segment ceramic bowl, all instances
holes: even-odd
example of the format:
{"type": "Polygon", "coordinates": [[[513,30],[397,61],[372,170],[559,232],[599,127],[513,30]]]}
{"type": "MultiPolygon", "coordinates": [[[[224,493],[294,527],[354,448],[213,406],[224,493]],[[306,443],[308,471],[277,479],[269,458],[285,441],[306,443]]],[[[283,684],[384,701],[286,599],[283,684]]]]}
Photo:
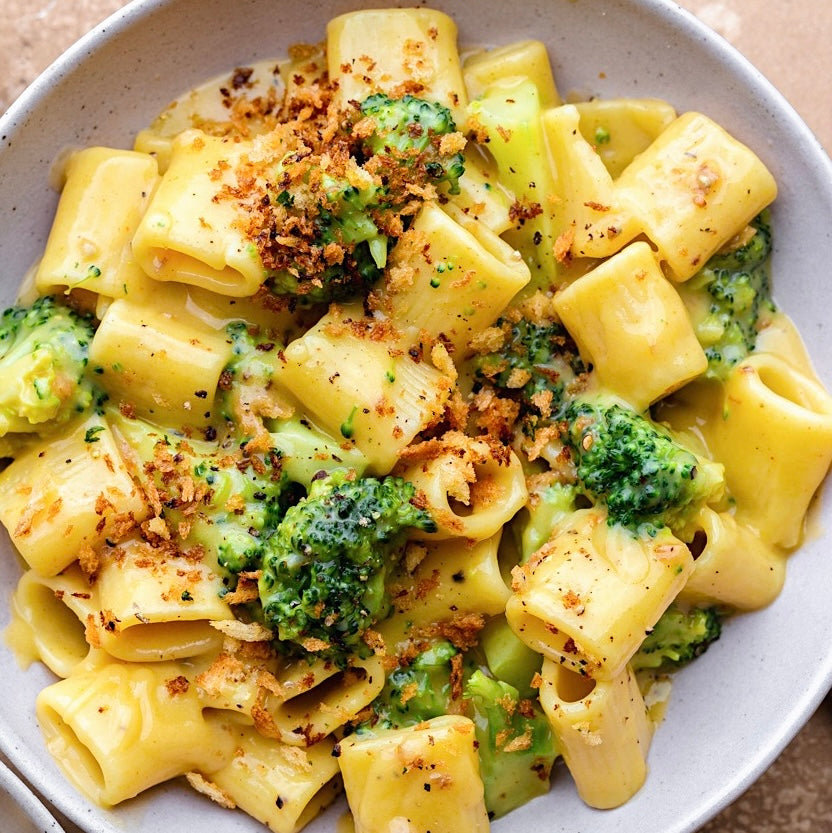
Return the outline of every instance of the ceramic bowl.
{"type": "Polygon", "coordinates": [[[0,814],[7,829],[20,833],[64,833],[64,830],[24,782],[0,758],[0,814]]]}
{"type": "MultiPolygon", "coordinates": [[[[832,256],[832,165],[802,121],[767,81],[724,42],[673,3],[659,0],[435,0],[434,5],[456,17],[463,45],[497,45],[532,36],[547,42],[560,91],[603,96],[653,96],[668,99],[680,110],[702,110],[755,150],[777,178],[781,190],[773,211],[776,240],[773,261],[775,298],[802,330],[823,380],[832,382],[832,286],[828,274],[832,256]]],[[[581,803],[563,766],[556,769],[552,792],[494,824],[495,831],[533,833],[682,833],[695,830],[752,783],[804,723],[832,683],[832,611],[825,588],[832,586],[830,507],[819,509],[819,533],[792,557],[784,593],[767,609],[729,621],[721,641],[676,678],[670,708],[650,750],[648,783],[627,805],[612,811],[592,811],[581,803]]],[[[256,60],[284,55],[290,43],[321,41],[327,18],[351,9],[394,3],[369,0],[136,0],[76,44],[29,88],[0,122],[0,200],[4,218],[0,231],[0,302],[12,302],[21,278],[42,251],[57,198],[50,185],[50,166],[66,146],[103,145],[130,147],[131,139],[169,100],[202,80],[256,60]]],[[[40,665],[22,671],[7,648],[0,646],[0,747],[60,811],[86,831],[148,833],[160,830],[210,829],[214,833],[248,833],[265,829],[240,813],[225,811],[177,784],[160,787],[112,811],[93,808],[67,784],[46,752],[33,713],[34,696],[51,678],[40,665]]],[[[8,620],[8,598],[21,570],[4,535],[0,545],[0,626],[8,620]]],[[[339,804],[308,828],[309,833],[334,830],[345,806],[339,804]]]]}

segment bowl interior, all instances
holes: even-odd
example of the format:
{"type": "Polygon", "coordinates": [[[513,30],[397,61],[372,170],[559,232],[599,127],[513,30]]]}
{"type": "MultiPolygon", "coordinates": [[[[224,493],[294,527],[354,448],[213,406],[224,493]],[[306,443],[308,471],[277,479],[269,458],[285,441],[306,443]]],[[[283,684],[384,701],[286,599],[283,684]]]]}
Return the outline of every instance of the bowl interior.
{"type": "MultiPolygon", "coordinates": [[[[462,45],[496,45],[531,37],[547,42],[560,92],[666,98],[680,111],[696,109],[708,114],[758,153],[779,181],[780,194],[774,208],[773,290],[780,306],[795,320],[809,345],[821,378],[832,382],[832,340],[824,313],[832,304],[832,291],[826,273],[832,258],[832,165],[808,130],[774,89],[729,47],[674,4],[661,0],[529,0],[509,5],[501,0],[436,0],[432,4],[456,17],[462,45]]],[[[67,146],[104,145],[129,147],[133,136],[172,98],[204,79],[255,60],[281,56],[291,43],[320,41],[328,18],[354,8],[395,5],[389,2],[318,0],[302,3],[271,0],[137,0],[76,45],[27,91],[0,122],[0,197],[5,219],[0,235],[0,302],[13,301],[20,280],[44,246],[57,197],[48,182],[51,164],[67,146]]],[[[832,580],[822,531],[791,560],[785,591],[768,610],[731,620],[720,643],[676,678],[670,710],[652,745],[648,783],[632,801],[616,811],[591,811],[580,802],[565,771],[557,770],[551,796],[532,802],[494,825],[500,831],[684,833],[695,829],[748,786],[801,726],[832,682],[832,610],[819,590],[832,580]]],[[[0,648],[0,747],[58,808],[86,830],[140,833],[204,824],[215,833],[263,830],[262,826],[238,813],[229,814],[179,786],[160,787],[113,812],[91,808],[67,786],[46,752],[33,715],[34,696],[51,678],[40,666],[22,671],[7,648],[0,648]]],[[[8,620],[7,601],[20,570],[5,535],[0,545],[0,626],[8,620]]],[[[312,833],[334,829],[343,807],[336,807],[307,829],[312,833]]],[[[828,526],[829,512],[819,508],[821,530],[828,526]]]]}

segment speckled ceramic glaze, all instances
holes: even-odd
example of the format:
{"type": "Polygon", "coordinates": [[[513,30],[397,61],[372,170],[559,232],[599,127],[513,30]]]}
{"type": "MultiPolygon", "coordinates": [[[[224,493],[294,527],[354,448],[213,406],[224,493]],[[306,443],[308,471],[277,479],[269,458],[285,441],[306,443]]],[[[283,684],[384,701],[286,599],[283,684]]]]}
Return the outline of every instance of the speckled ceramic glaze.
{"type": "MultiPolygon", "coordinates": [[[[741,57],[674,4],[663,0],[526,0],[509,4],[501,0],[436,0],[435,5],[457,18],[462,44],[500,44],[531,36],[547,41],[560,91],[601,95],[660,96],[681,110],[701,109],[758,152],[780,183],[780,194],[774,208],[776,240],[773,264],[775,297],[801,328],[825,383],[832,383],[832,336],[829,325],[832,302],[832,164],[791,108],[741,57]]],[[[493,826],[504,833],[682,833],[695,830],[754,780],[800,728],[832,683],[832,606],[828,601],[832,567],[829,555],[832,508],[820,511],[819,534],[791,559],[785,591],[768,610],[731,620],[718,644],[676,678],[671,706],[650,750],[648,783],[630,803],[615,811],[595,812],[581,804],[565,770],[557,768],[551,796],[534,801],[493,826]]],[[[56,199],[49,185],[49,167],[65,147],[95,144],[129,147],[132,136],[169,100],[203,79],[254,60],[282,55],[291,42],[321,40],[327,18],[354,8],[392,3],[311,0],[301,3],[277,0],[138,0],[82,40],[36,82],[0,122],[0,264],[0,302],[12,301],[20,279],[44,246],[56,199]]],[[[217,833],[262,831],[263,827],[239,813],[225,811],[176,784],[159,788],[111,812],[93,808],[67,785],[46,752],[32,712],[36,693],[52,679],[41,666],[22,672],[7,649],[0,646],[0,748],[51,802],[85,830],[104,833],[204,829],[217,833]]],[[[8,600],[20,570],[5,535],[0,543],[0,625],[8,621],[8,600]]],[[[332,831],[344,809],[339,804],[308,828],[309,833],[332,831]]]]}
{"type": "Polygon", "coordinates": [[[0,817],[4,829],[12,833],[64,833],[63,829],[38,799],[10,768],[0,761],[0,817]]]}

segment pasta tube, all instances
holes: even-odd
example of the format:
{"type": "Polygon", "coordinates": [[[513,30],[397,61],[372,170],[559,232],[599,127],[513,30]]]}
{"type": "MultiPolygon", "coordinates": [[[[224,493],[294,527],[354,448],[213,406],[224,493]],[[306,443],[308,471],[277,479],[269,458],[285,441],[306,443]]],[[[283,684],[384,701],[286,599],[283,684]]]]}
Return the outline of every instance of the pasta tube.
{"type": "Polygon", "coordinates": [[[641,643],[645,634],[655,623],[682,587],[693,566],[691,552],[665,528],[654,537],[637,537],[627,529],[607,527],[604,509],[577,510],[572,517],[555,527],[551,538],[523,565],[514,570],[513,594],[506,606],[507,621],[518,637],[530,647],[574,672],[600,680],[609,680],[618,676],[641,643]]]}
{"type": "Polygon", "coordinates": [[[474,724],[468,718],[446,715],[404,729],[384,731],[365,737],[353,735],[341,741],[339,761],[347,797],[355,822],[356,833],[387,833],[392,827],[414,833],[429,830],[433,833],[478,833],[489,829],[474,742],[474,724]]]}
{"type": "Polygon", "coordinates": [[[647,775],[647,757],[652,736],[652,725],[632,669],[626,667],[614,678],[604,681],[588,680],[554,661],[545,659],[541,673],[540,701],[580,795],[587,804],[598,809],[608,809],[624,804],[642,787],[647,775]]]}

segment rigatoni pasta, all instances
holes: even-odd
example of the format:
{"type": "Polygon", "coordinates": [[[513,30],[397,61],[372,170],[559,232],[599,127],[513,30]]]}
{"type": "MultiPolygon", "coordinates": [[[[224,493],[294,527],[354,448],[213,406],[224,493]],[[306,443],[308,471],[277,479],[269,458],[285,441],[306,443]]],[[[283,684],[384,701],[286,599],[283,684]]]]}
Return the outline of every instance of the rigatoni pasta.
{"type": "Polygon", "coordinates": [[[645,695],[706,649],[731,613],[761,608],[777,598],[812,501],[832,463],[832,405],[790,321],[775,309],[768,287],[769,215],[777,184],[756,154],[707,117],[652,98],[562,103],[545,45],[533,39],[460,54],[454,21],[424,8],[354,12],[329,21],[324,41],[188,91],[136,137],[134,149],[88,148],[70,156],[55,222],[34,282],[37,295],[3,313],[0,368],[12,381],[0,397],[0,518],[24,561],[8,635],[25,660],[40,659],[57,677],[34,704],[49,750],[78,790],[108,806],[178,776],[226,811],[239,808],[277,833],[296,833],[344,791],[358,831],[486,831],[490,819],[544,793],[559,755],[589,806],[611,809],[635,795],[648,776],[650,741],[658,720],[645,695]]]}

